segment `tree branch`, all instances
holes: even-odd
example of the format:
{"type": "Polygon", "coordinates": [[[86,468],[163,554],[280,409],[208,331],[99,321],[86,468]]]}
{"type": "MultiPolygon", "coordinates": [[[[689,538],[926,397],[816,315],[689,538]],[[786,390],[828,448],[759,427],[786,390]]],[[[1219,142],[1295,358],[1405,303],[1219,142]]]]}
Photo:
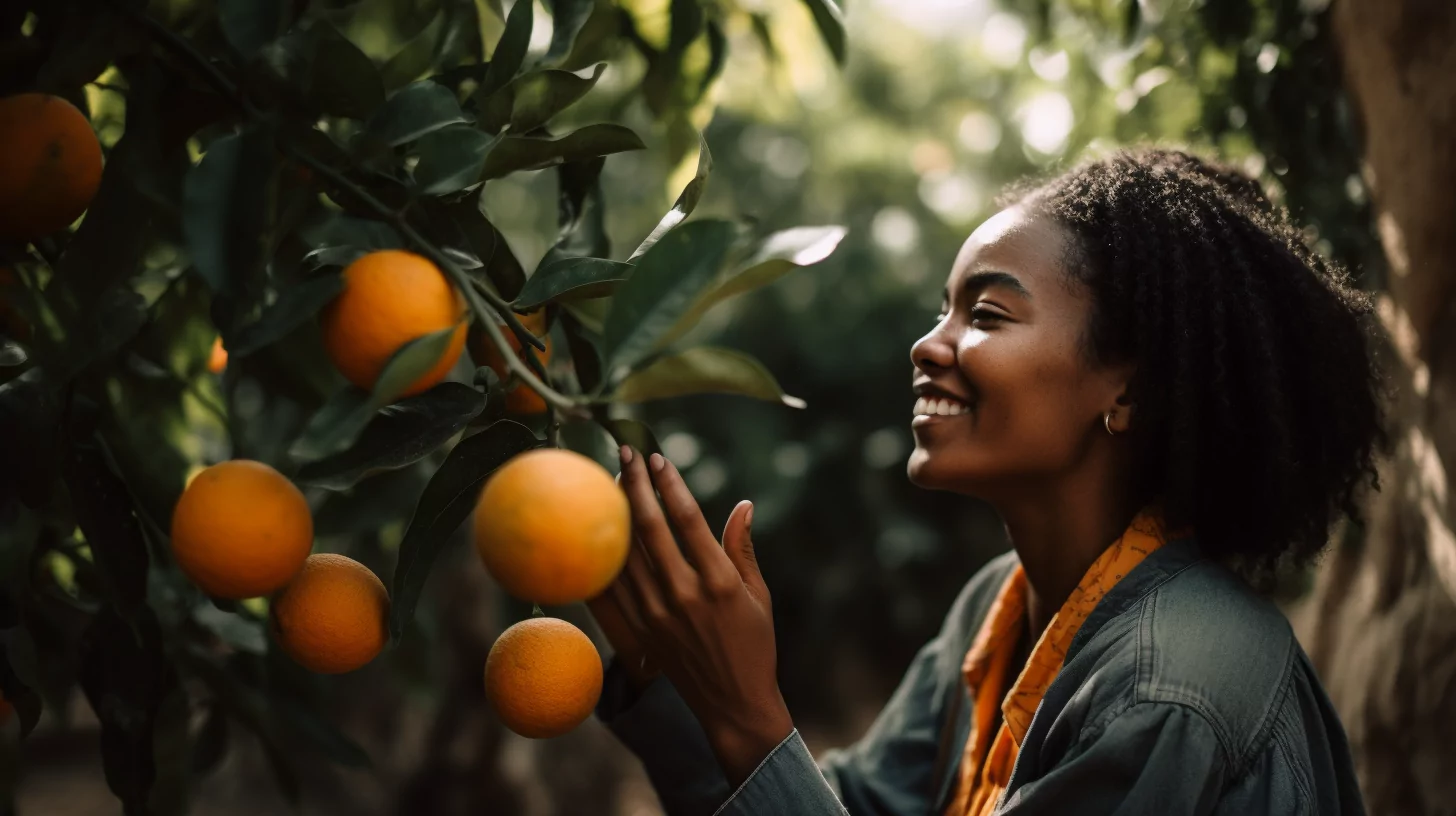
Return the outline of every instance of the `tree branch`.
{"type": "MultiPolygon", "coordinates": [[[[280,137],[279,142],[285,154],[315,171],[339,187],[354,195],[394,226],[415,246],[450,277],[497,347],[511,372],[553,407],[569,416],[586,419],[590,417],[588,410],[576,401],[552,388],[529,365],[510,349],[496,321],[497,315],[508,325],[521,343],[540,350],[546,349],[544,342],[526,329],[507,301],[494,291],[473,286],[468,275],[442,251],[418,232],[401,213],[394,210],[336,169],[280,137]]],[[[143,12],[115,0],[108,3],[137,22],[162,44],[184,59],[198,66],[212,86],[241,109],[251,120],[263,120],[267,118],[246,96],[234,82],[190,43],[143,12]]]]}

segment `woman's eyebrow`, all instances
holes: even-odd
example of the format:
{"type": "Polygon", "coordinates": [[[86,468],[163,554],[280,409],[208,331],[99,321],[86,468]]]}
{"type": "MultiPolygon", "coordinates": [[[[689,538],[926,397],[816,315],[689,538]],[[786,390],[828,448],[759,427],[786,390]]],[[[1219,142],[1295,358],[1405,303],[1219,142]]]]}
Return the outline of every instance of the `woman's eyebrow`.
{"type": "Polygon", "coordinates": [[[963,285],[964,289],[969,292],[983,289],[993,286],[1003,286],[1010,289],[1026,299],[1032,299],[1032,295],[1019,279],[1010,273],[992,270],[986,270],[968,276],[963,285]]]}

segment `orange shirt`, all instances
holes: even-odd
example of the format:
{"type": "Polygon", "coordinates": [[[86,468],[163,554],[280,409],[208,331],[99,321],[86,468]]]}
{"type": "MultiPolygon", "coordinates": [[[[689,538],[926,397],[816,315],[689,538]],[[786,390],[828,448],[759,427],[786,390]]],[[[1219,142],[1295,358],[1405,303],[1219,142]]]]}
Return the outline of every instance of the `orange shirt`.
{"type": "Polygon", "coordinates": [[[1124,533],[1097,558],[1039,638],[1009,693],[1005,688],[1007,670],[1025,625],[1027,585],[1025,573],[1019,564],[1007,578],[965,657],[962,672],[974,702],[970,735],[964,748],[956,794],[944,816],[990,816],[1008,784],[1020,745],[1045,692],[1062,667],[1068,649],[1076,632],[1103,596],[1136,565],[1165,542],[1157,517],[1145,512],[1138,515],[1124,533]],[[992,738],[991,729],[999,704],[1004,719],[992,738]]]}

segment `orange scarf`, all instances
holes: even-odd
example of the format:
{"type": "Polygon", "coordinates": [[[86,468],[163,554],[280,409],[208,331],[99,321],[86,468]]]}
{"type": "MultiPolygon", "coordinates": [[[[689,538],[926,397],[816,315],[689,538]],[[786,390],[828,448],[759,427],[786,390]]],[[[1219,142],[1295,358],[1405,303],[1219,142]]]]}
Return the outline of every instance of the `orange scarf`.
{"type": "Polygon", "coordinates": [[[1158,517],[1145,510],[1135,518],[1126,531],[1097,558],[1041,635],[1009,693],[1004,689],[1006,672],[1025,624],[1027,586],[1025,573],[1020,565],[1008,576],[963,661],[963,675],[974,703],[970,735],[964,748],[956,794],[944,816],[990,816],[1009,781],[1020,746],[1044,694],[1061,669],[1070,644],[1081,625],[1105,594],[1140,562],[1166,541],[1158,517]],[[990,730],[999,704],[1004,719],[993,738],[990,730]]]}

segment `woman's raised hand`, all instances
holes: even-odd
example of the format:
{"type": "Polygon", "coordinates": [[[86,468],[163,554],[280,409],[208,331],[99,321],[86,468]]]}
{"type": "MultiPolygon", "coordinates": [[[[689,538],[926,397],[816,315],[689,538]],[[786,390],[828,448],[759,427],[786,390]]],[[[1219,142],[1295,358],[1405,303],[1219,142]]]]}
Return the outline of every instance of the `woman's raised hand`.
{"type": "Polygon", "coordinates": [[[697,716],[729,780],[735,787],[794,729],[777,684],[775,641],[770,596],[757,564],[750,535],[753,504],[742,501],[729,516],[721,547],[709,528],[698,505],[676,468],[658,453],[647,460],[625,445],[621,450],[621,484],[630,502],[635,539],[622,573],[603,595],[592,601],[592,610],[605,630],[609,622],[625,645],[662,670],[697,716]]]}

